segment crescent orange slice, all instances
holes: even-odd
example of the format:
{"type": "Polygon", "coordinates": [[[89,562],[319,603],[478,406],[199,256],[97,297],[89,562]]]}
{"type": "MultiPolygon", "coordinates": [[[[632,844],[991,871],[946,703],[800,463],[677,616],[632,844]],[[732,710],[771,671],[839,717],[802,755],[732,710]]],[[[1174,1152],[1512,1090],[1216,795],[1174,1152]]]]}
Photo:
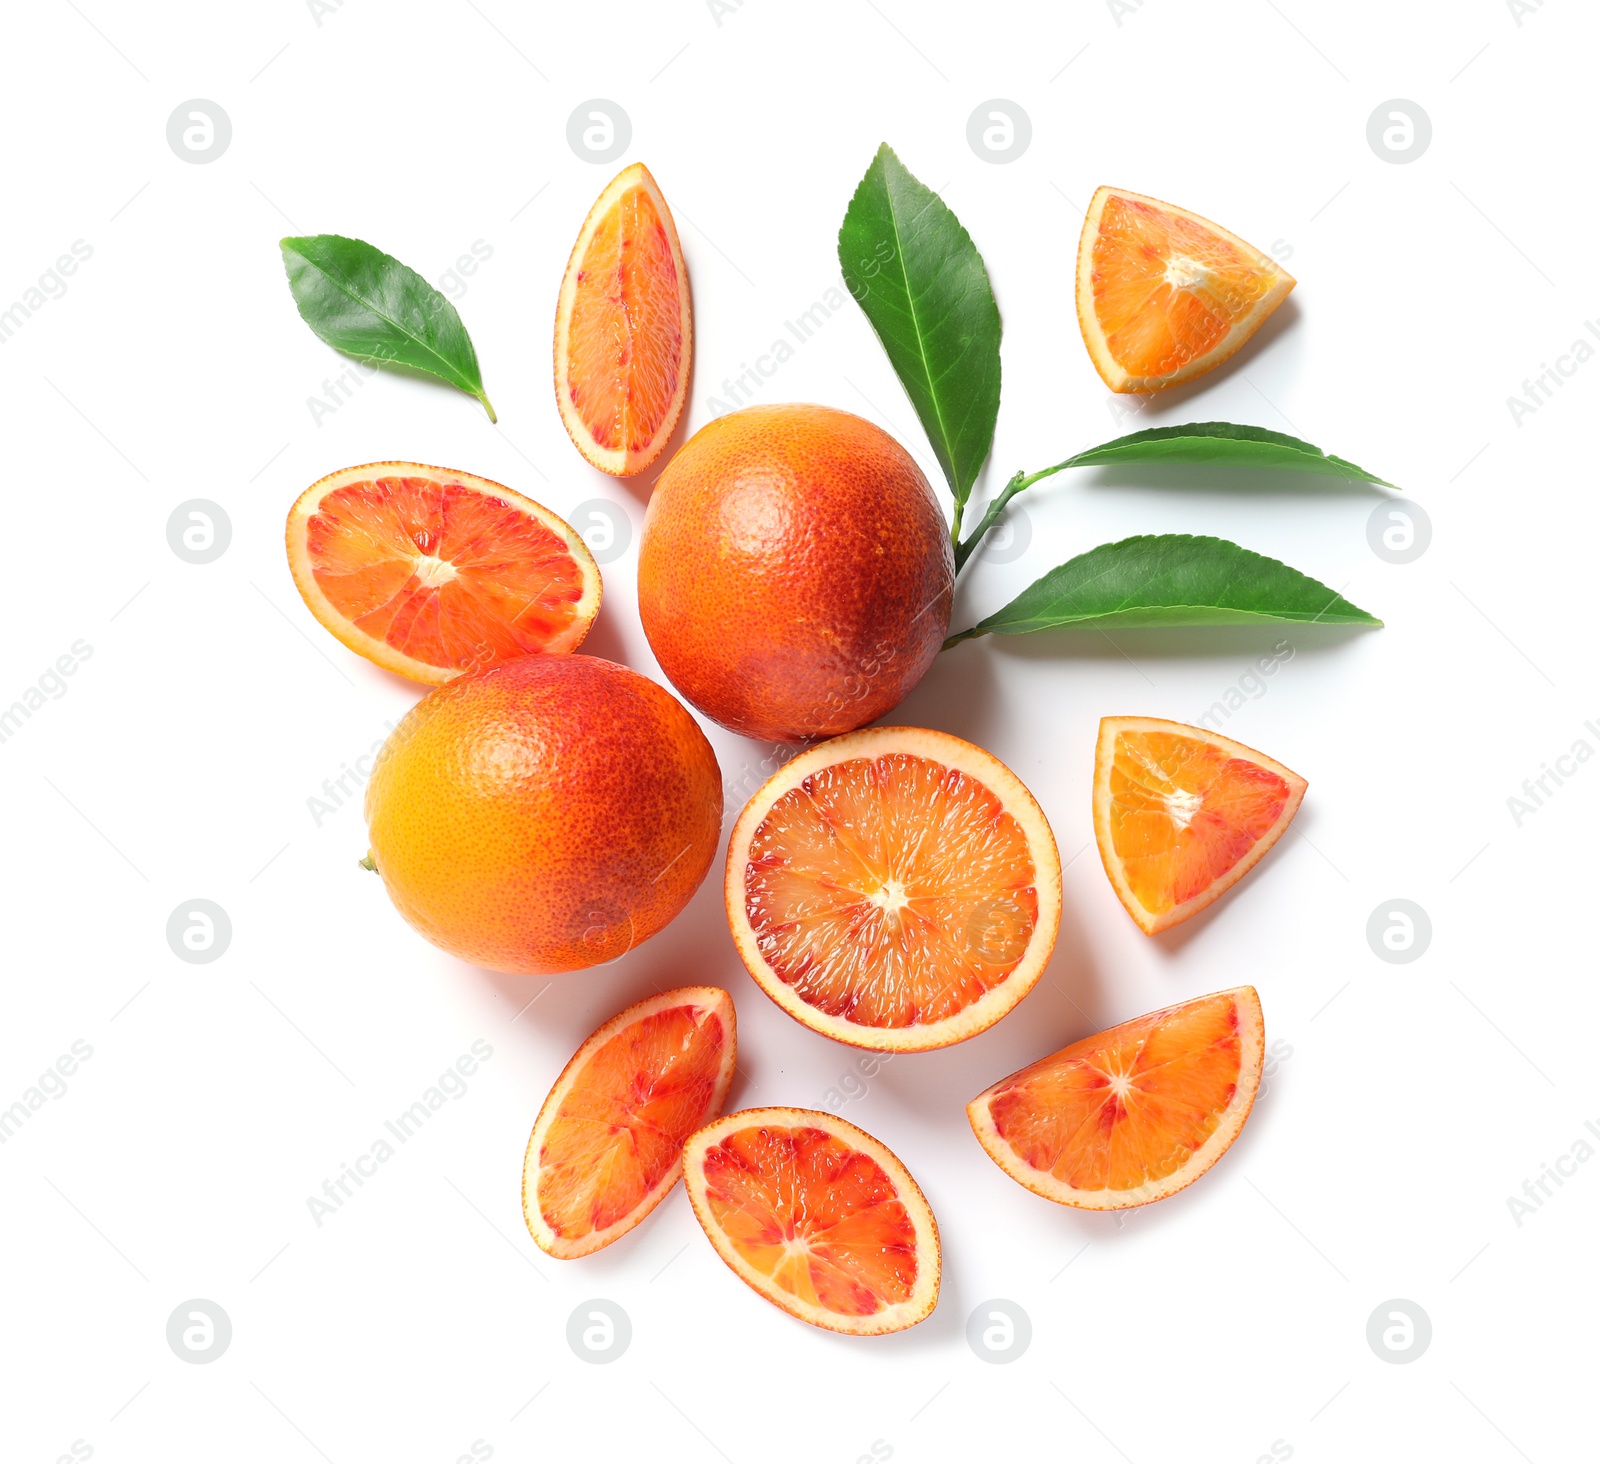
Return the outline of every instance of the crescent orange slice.
{"type": "Polygon", "coordinates": [[[1093,815],[1096,840],[1107,875],[1124,907],[1146,934],[1157,934],[1203,910],[1247,874],[1283,834],[1298,811],[1307,787],[1306,780],[1266,755],[1233,740],[1198,727],[1154,718],[1108,717],[1101,720],[1094,770],[1093,815]]]}
{"type": "Polygon", "coordinates": [[[1240,348],[1296,285],[1276,261],[1212,221],[1161,200],[1102,186],[1090,202],[1080,239],[1077,264],[1077,307],[1081,334],[1098,373],[1114,393],[1149,392],[1184,382],[1214,368],[1240,348]]]}
{"type": "Polygon", "coordinates": [[[627,1008],[597,1029],[570,1060],[542,1106],[528,1143],[523,1176],[523,1204],[526,1223],[535,1242],[550,1255],[567,1260],[592,1254],[628,1233],[659,1204],[680,1177],[684,1141],[722,1109],[734,1071],[736,1048],[734,1007],[727,991],[712,987],[687,987],[661,993],[627,1008]]]}
{"type": "Polygon", "coordinates": [[[672,436],[687,397],[692,357],[692,311],[687,271],[671,211],[647,167],[636,162],[615,176],[592,206],[572,250],[558,297],[554,341],[555,391],[563,422],[576,447],[593,466],[615,476],[631,476],[649,467],[672,436]]]}
{"type": "Polygon", "coordinates": [[[878,1140],[836,1116],[816,1111],[772,1106],[725,1115],[692,1136],[683,1150],[686,1188],[696,1216],[723,1262],[759,1294],[792,1316],[816,1326],[853,1335],[876,1335],[903,1330],[925,1319],[936,1307],[942,1260],[936,1223],[926,1200],[903,1164],[878,1140]]]}
{"type": "Polygon", "coordinates": [[[1250,1112],[1261,1078],[1264,1044],[1262,1013],[1256,991],[1246,986],[1172,1006],[1092,1035],[1001,1080],[974,1099],[966,1110],[975,1135],[996,1164],[1023,1187],[1057,1203],[1092,1210],[1132,1208],[1167,1197],[1204,1174],[1234,1142],[1250,1112]]]}
{"type": "Polygon", "coordinates": [[[743,810],[730,836],[725,887],[726,911],[740,956],[762,990],[797,1021],[834,1040],[879,1050],[912,1051],[946,1046],[988,1029],[1032,989],[1049,958],[1060,926],[1061,884],[1058,851],[1043,812],[1015,774],[984,750],[948,733],[878,726],[820,743],[791,760],[765,783],[743,810]]]}
{"type": "Polygon", "coordinates": [[[534,652],[569,652],[581,642],[599,610],[601,573],[580,535],[552,511],[500,484],[471,474],[411,462],[382,462],[343,469],[312,484],[291,507],[286,530],[288,561],[297,589],[318,621],[346,646],[386,669],[423,683],[441,684],[465,672],[534,652]]]}

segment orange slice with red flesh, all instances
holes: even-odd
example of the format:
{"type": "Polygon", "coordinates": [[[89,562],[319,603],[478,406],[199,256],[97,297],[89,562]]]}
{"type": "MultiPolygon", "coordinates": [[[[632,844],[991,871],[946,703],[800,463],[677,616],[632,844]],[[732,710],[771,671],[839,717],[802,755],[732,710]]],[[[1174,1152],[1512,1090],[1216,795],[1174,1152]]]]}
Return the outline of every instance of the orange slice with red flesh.
{"type": "Polygon", "coordinates": [[[1123,190],[1101,187],[1090,202],[1080,239],[1077,266],[1077,307],[1081,334],[1098,373],[1114,393],[1148,392],[1185,382],[1211,369],[1239,350],[1297,283],[1276,261],[1217,224],[1172,204],[1123,190]]]}
{"type": "Polygon", "coordinates": [[[454,470],[407,462],[383,462],[347,468],[321,479],[302,494],[289,512],[286,534],[288,561],[297,588],[317,620],[348,648],[392,672],[437,685],[470,670],[531,653],[571,651],[581,642],[599,610],[601,573],[578,532],[548,509],[498,483],[454,470]]]}
{"type": "Polygon", "coordinates": [[[1107,875],[1124,907],[1146,934],[1157,934],[1203,910],[1247,874],[1283,834],[1299,809],[1307,787],[1306,780],[1261,752],[1202,728],[1155,718],[1109,717],[1101,720],[1094,772],[1093,815],[1096,840],[1107,875]]]}
{"type": "Polygon", "coordinates": [[[526,1152],[523,1182],[523,1214],[534,1241],[550,1255],[567,1260],[592,1254],[634,1229],[665,1197],[681,1175],[684,1140],[721,1111],[734,1073],[736,1046],[734,1007],[728,992],[712,986],[670,990],[632,1005],[596,1029],[569,1062],[540,1109],[526,1152]]]}
{"type": "Polygon", "coordinates": [[[902,1163],[881,1142],[839,1117],[817,1111],[773,1106],[726,1115],[693,1135],[684,1148],[685,1184],[695,1214],[722,1260],[760,1295],[794,1317],[819,1327],[855,1335],[877,1335],[902,1330],[928,1317],[937,1303],[942,1259],[936,1223],[924,1196],[902,1163]]]}
{"type": "Polygon", "coordinates": [[[593,466],[615,476],[630,476],[649,468],[673,434],[687,398],[692,358],[692,311],[687,271],[671,212],[648,168],[636,162],[612,179],[590,210],[571,253],[558,297],[554,342],[555,391],[563,422],[576,447],[593,466]]]}
{"type": "Polygon", "coordinates": [[[1096,1210],[1131,1208],[1167,1197],[1204,1174],[1238,1137],[1259,1089],[1264,1049],[1263,1020],[1257,993],[1248,985],[1172,1006],[1087,1037],[993,1085],[967,1105],[968,1120],[988,1155],[1013,1179],[1036,1194],[1065,1205],[1096,1210]]]}
{"type": "Polygon", "coordinates": [[[1054,839],[1040,807],[1013,773],[983,749],[941,731],[891,727],[860,730],[816,745],[787,763],[751,798],[730,835],[725,886],[726,909],[738,952],[761,989],[800,1023],[835,1040],[880,1050],[910,1051],[942,1047],[982,1032],[1007,1013],[1035,985],[1055,945],[1061,910],[1060,863],[1054,839]]]}

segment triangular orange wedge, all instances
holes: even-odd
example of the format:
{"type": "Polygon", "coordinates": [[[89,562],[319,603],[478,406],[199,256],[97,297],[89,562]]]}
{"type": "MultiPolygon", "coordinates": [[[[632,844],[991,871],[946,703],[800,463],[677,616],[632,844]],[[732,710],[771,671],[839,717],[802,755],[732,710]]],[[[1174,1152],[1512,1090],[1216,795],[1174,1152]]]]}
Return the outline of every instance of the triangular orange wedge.
{"type": "Polygon", "coordinates": [[[580,643],[599,611],[601,572],[580,535],[553,512],[500,484],[458,471],[407,462],[384,462],[348,468],[321,479],[302,494],[289,513],[286,534],[288,561],[298,590],[317,620],[348,648],[389,670],[430,685],[444,683],[467,671],[535,652],[569,652],[580,643]]]}
{"type": "Polygon", "coordinates": [[[636,162],[612,179],[590,210],[571,253],[558,297],[554,341],[555,391],[563,422],[576,447],[593,466],[615,476],[631,476],[649,467],[672,436],[687,397],[692,358],[692,314],[688,277],[673,217],[648,168],[636,162]]]}
{"type": "Polygon", "coordinates": [[[728,846],[725,903],[736,946],[748,970],[766,994],[799,1022],[834,1040],[879,1050],[912,1051],[946,1046],[981,1032],[1005,1015],[1037,983],[1057,939],[1061,905],[1060,863],[1054,839],[1039,805],[1013,773],[985,750],[946,733],[922,729],[877,726],[820,743],[792,759],[760,788],[736,821],[728,846]]]}
{"type": "Polygon", "coordinates": [[[902,1163],[880,1142],[848,1122],[823,1112],[777,1107],[738,1111],[693,1134],[684,1149],[685,1184],[694,1212],[723,1262],[759,1294],[792,1316],[822,1328],[855,1335],[876,1335],[902,1330],[924,1320],[936,1306],[942,1264],[937,1227],[926,1199],[902,1163]]]}
{"type": "Polygon", "coordinates": [[[1124,907],[1146,934],[1158,934],[1204,909],[1247,874],[1281,836],[1297,812],[1307,787],[1306,780],[1263,753],[1203,728],[1154,718],[1110,717],[1101,720],[1094,770],[1093,815],[1096,840],[1107,875],[1124,907]]]}
{"type": "Polygon", "coordinates": [[[1080,239],[1077,264],[1077,307],[1081,334],[1098,373],[1114,393],[1148,392],[1182,383],[1212,369],[1240,348],[1294,287],[1296,281],[1271,258],[1215,223],[1174,205],[1123,190],[1101,187],[1090,202],[1080,239]]]}
{"type": "Polygon", "coordinates": [[[1165,1198],[1203,1175],[1235,1141],[1252,1107],[1261,1077],[1264,1043],[1262,1014],[1256,991],[1246,986],[1172,1006],[1092,1035],[1001,1080],[972,1101],[966,1110],[975,1134],[992,1159],[1021,1186],[1058,1203],[1093,1210],[1129,1208],[1165,1198]]]}
{"type": "Polygon", "coordinates": [[[630,1006],[595,1030],[569,1062],[540,1109],[526,1152],[523,1182],[523,1214],[532,1237],[549,1255],[564,1259],[587,1256],[627,1234],[659,1204],[681,1176],[683,1141],[721,1111],[734,1071],[736,1047],[734,1006],[727,992],[711,986],[670,990],[630,1006]]]}

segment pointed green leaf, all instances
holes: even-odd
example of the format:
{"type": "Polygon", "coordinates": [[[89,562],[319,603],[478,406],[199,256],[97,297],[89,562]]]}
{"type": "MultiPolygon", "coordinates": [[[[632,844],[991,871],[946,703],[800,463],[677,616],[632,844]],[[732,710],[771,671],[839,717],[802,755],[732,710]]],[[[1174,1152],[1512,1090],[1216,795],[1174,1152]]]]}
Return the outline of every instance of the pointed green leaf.
{"type": "Polygon", "coordinates": [[[1259,427],[1222,422],[1207,422],[1149,429],[1128,435],[1075,455],[1066,465],[1073,467],[1117,463],[1191,463],[1231,467],[1288,469],[1375,483],[1388,487],[1396,486],[1344,459],[1328,453],[1301,439],[1259,427]]]}
{"type": "Polygon", "coordinates": [[[1069,625],[1093,625],[1105,628],[1203,626],[1283,621],[1307,623],[1381,625],[1380,621],[1323,584],[1279,562],[1220,539],[1205,536],[1167,535],[1135,537],[1093,549],[1048,572],[1004,607],[945,644],[988,633],[1016,634],[1069,625]]]}
{"type": "Polygon", "coordinates": [[[911,174],[887,145],[883,144],[856,190],[839,231],[839,259],[846,283],[877,334],[922,423],[958,505],[964,505],[991,446],[1000,397],[1000,318],[983,261],[966,230],[939,197],[911,174]]]}
{"type": "Polygon", "coordinates": [[[413,270],[366,242],[329,234],[280,240],[280,246],[290,286],[302,318],[322,340],[344,353],[381,366],[400,365],[435,376],[479,399],[493,422],[496,416],[484,391],[475,350],[455,308],[447,298],[413,270]]]}

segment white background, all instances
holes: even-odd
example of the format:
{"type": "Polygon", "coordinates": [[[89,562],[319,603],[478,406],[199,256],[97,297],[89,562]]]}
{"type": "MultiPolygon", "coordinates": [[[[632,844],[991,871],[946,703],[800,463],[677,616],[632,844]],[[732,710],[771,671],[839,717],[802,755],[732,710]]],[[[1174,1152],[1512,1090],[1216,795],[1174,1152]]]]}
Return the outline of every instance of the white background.
{"type": "MultiPolygon", "coordinates": [[[[1449,1459],[1572,1458],[1592,1377],[1599,1163],[1584,1164],[1518,1225],[1506,1201],[1600,1121],[1591,1040],[1600,1006],[1589,938],[1600,764],[1588,762],[1518,827],[1506,801],[1600,719],[1593,650],[1595,362],[1517,425],[1506,402],[1594,316],[1593,15],[1574,2],[1352,3],[1264,0],[981,6],[854,0],[561,6],[350,1],[317,21],[298,0],[230,5],[50,0],[6,13],[4,306],[81,238],[94,254],[0,349],[8,471],[0,705],[10,705],[80,638],[93,653],[0,749],[5,940],[0,1107],[81,1039],[94,1055],[0,1147],[3,1457],[123,1460],[438,1461],[479,1457],[710,1460],[967,1460],[1010,1451],[1087,1461],[1449,1459]],[[562,512],[610,498],[635,526],[586,649],[656,673],[636,617],[633,566],[647,483],[604,479],[571,449],[550,398],[549,321],[567,251],[590,202],[621,162],[647,160],[675,209],[695,289],[697,359],[689,428],[709,419],[708,399],[837,280],[836,226],[880,140],[952,205],[984,252],[1005,323],[1003,408],[986,487],[1139,425],[1221,417],[1295,432],[1399,482],[1432,516],[1433,544],[1411,565],[1385,564],[1365,536],[1381,490],[1272,475],[1070,473],[1032,491],[1023,558],[972,566],[957,595],[958,629],[1073,552],[1138,531],[1212,532],[1289,561],[1385,619],[1381,632],[1289,631],[1295,655],[1225,726],[1310,778],[1305,809],[1279,849],[1218,908],[1161,939],[1145,939],[1116,903],[1089,842],[1094,727],[1109,712],[1196,719],[1282,637],[1277,631],[981,640],[943,656],[893,719],[948,729],[993,749],[1039,796],[1068,862],[1062,937],[1044,982],[997,1028],[950,1051],[894,1059],[844,1111],[902,1156],[937,1211],[946,1262],[937,1313],[906,1335],[854,1341],[807,1328],[758,1300],[712,1254],[679,1191],[626,1240],[585,1262],[552,1262],[525,1235],[517,1194],[526,1132],[565,1057],[600,1020],[661,984],[724,983],[737,999],[744,1079],[733,1103],[818,1105],[858,1058],[795,1025],[755,990],[727,938],[715,875],[672,927],[613,967],[542,982],[472,970],[425,945],[358,866],[364,832],[354,803],[316,824],[307,806],[419,693],[341,649],[304,611],[283,561],[284,512],[315,477],[378,457],[445,463],[501,480],[562,512]],[[1122,1220],[1056,1208],[1013,1185],[976,1146],[961,1108],[986,1083],[1076,1037],[1158,1005],[1250,981],[1281,1056],[1240,1142],[1190,1191],[1122,1220]],[[1123,419],[1080,346],[1070,287],[1082,206],[1101,182],[1171,198],[1284,255],[1300,287],[1252,346],[1216,374],[1123,419]],[[479,239],[494,251],[459,300],[502,424],[448,389],[380,374],[319,424],[307,405],[345,365],[296,318],[276,248],[280,234],[327,230],[368,238],[436,279],[479,239]],[[447,1109],[318,1228],[306,1203],[479,1038],[494,1054],[447,1109]],[[229,912],[233,942],[214,965],[184,965],[165,942],[168,913],[197,897],[229,912]],[[627,110],[634,141],[623,161],[598,167],[567,147],[568,114],[596,96],[627,110]],[[565,1343],[567,1315],[592,1296],[626,1309],[633,1343],[609,1366],[581,1362],[565,1343]],[[1368,914],[1402,896],[1432,917],[1432,946],[1413,965],[1384,964],[1366,944],[1368,914]],[[224,506],[234,538],[216,563],[188,565],[167,547],[167,515],[191,497],[224,506]],[[185,1299],[208,1298],[232,1318],[230,1350],[200,1367],[168,1348],[166,1318],[185,1299]],[[1020,1304],[1034,1331],[1025,1356],[995,1367],[968,1348],[967,1316],[991,1297],[1020,1304]],[[167,117],[191,97],[220,104],[234,127],[226,154],[197,167],[168,148],[167,117]],[[1000,167],[968,148],[967,117],[991,97],[1027,110],[1032,146],[1000,167]],[[1432,147],[1405,166],[1374,155],[1366,119],[1391,97],[1427,110],[1432,147]],[[1368,1347],[1367,1317],[1391,1297],[1427,1311],[1432,1346],[1402,1367],[1368,1347]]],[[[878,344],[853,304],[828,320],[759,394],[859,411],[933,462],[878,344]]],[[[744,789],[766,749],[708,727],[730,785],[744,789]]]]}

